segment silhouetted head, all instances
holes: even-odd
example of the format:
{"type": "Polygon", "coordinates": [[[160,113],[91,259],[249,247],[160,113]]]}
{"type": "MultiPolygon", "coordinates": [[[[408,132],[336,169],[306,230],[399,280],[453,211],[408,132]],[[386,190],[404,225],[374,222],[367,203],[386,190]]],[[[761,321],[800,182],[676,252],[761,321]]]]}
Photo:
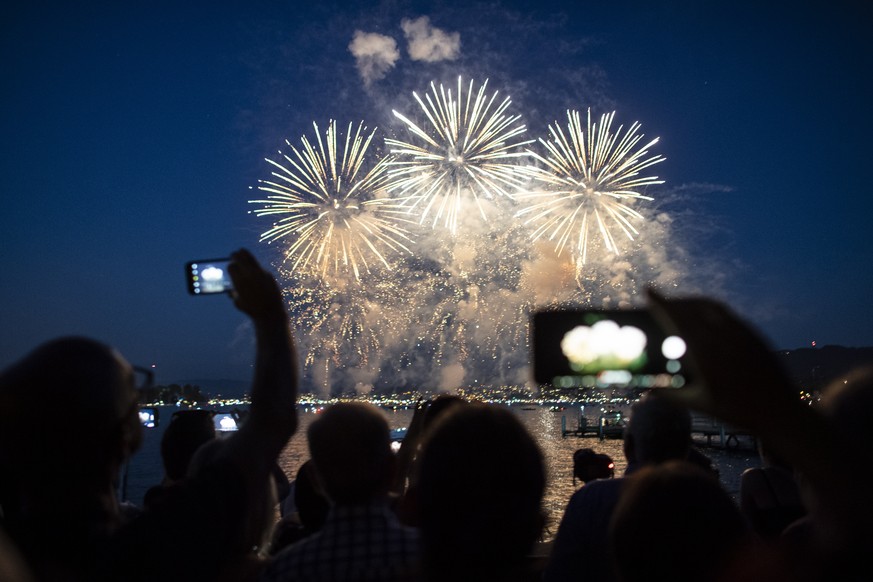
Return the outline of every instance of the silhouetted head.
{"type": "Polygon", "coordinates": [[[169,424],[166,428],[161,441],[161,454],[167,479],[171,481],[178,481],[185,477],[192,457],[199,447],[215,438],[216,434],[213,416],[213,412],[209,410],[180,410],[173,414],[169,424]]]}
{"type": "Polygon", "coordinates": [[[425,412],[423,420],[423,429],[426,431],[447,411],[458,405],[464,405],[468,403],[465,399],[459,396],[451,394],[440,394],[431,400],[425,412]]]}
{"type": "MultiPolygon", "coordinates": [[[[213,507],[213,511],[221,512],[224,519],[234,526],[226,529],[233,534],[232,548],[237,552],[237,556],[245,556],[255,549],[265,552],[278,516],[277,506],[278,498],[273,477],[264,480],[258,489],[248,488],[247,497],[242,504],[231,504],[235,507],[213,507]]],[[[228,440],[215,438],[205,443],[197,449],[190,462],[188,469],[188,477],[194,477],[210,470],[211,465],[229,462],[222,459],[228,446],[228,440]]]]}
{"type": "Polygon", "coordinates": [[[141,433],[132,368],[116,350],[94,340],[78,337],[69,337],[55,340],[42,345],[0,375],[0,463],[12,462],[22,477],[34,483],[47,479],[53,487],[89,483],[97,487],[105,486],[128,456],[140,445],[141,433]]]}
{"type": "Polygon", "coordinates": [[[394,467],[394,455],[390,446],[390,430],[384,415],[374,406],[362,403],[341,403],[330,406],[309,425],[308,438],[311,458],[325,492],[335,504],[365,504],[387,494],[394,467]]]}
{"type": "Polygon", "coordinates": [[[671,461],[644,467],[629,477],[612,517],[609,533],[609,543],[619,579],[625,582],[657,580],[684,581],[715,580],[744,547],[748,533],[744,519],[734,502],[710,473],[685,461],[671,461]]]}
{"type": "Polygon", "coordinates": [[[661,397],[656,393],[647,393],[632,406],[629,420],[624,433],[624,451],[629,463],[645,464],[662,462],[677,459],[684,459],[688,456],[691,445],[691,417],[687,408],[661,397]]]}
{"type": "Polygon", "coordinates": [[[453,579],[462,574],[467,579],[499,578],[518,569],[540,535],[543,524],[541,505],[545,484],[545,471],[542,455],[535,441],[512,412],[502,407],[471,403],[453,408],[434,424],[422,446],[418,471],[420,524],[426,571],[435,579],[453,579]]]}
{"type": "Polygon", "coordinates": [[[823,498],[811,479],[801,472],[797,475],[804,502],[814,523],[817,540],[828,548],[845,558],[852,555],[853,550],[859,556],[866,557],[866,549],[873,545],[869,527],[871,510],[867,495],[857,485],[870,483],[873,470],[873,449],[868,445],[870,428],[873,423],[873,367],[865,366],[852,371],[840,379],[835,380],[826,388],[820,403],[820,409],[833,429],[833,458],[840,459],[842,466],[850,468],[854,486],[848,486],[842,493],[846,499],[861,496],[855,503],[856,509],[852,524],[847,523],[845,517],[831,511],[832,504],[823,498]]]}
{"type": "Polygon", "coordinates": [[[824,392],[821,402],[823,412],[831,419],[836,430],[849,442],[855,443],[866,442],[869,434],[869,428],[873,422],[873,367],[864,367],[853,371],[843,379],[834,381],[824,392]]]}

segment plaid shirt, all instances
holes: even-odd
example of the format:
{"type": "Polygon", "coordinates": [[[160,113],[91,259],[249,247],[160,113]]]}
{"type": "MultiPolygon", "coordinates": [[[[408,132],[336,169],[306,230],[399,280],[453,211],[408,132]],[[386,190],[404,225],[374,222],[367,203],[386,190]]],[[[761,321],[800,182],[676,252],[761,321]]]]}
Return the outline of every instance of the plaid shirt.
{"type": "Polygon", "coordinates": [[[365,506],[334,506],[321,530],[281,551],[265,569],[261,578],[261,582],[302,581],[409,581],[419,579],[419,550],[418,533],[416,529],[403,526],[384,502],[365,506]]]}

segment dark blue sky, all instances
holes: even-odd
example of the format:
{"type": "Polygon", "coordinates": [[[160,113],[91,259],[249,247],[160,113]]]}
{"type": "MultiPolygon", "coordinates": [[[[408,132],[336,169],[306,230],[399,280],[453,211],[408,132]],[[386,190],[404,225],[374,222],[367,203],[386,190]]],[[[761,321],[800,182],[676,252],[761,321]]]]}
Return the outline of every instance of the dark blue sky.
{"type": "Polygon", "coordinates": [[[246,379],[251,358],[251,337],[241,317],[224,297],[188,297],[181,270],[186,260],[221,256],[245,245],[269,264],[276,255],[257,241],[266,224],[249,213],[250,188],[268,172],[264,162],[287,137],[295,143],[316,121],[365,119],[370,126],[390,124],[390,109],[407,107],[412,90],[425,91],[429,81],[471,75],[510,95],[532,133],[543,136],[547,124],[564,118],[566,108],[615,110],[621,122],[640,121],[647,136],[659,136],[664,204],[673,217],[679,243],[689,252],[682,268],[704,276],[692,288],[719,295],[756,323],[777,348],[794,348],[811,344],[873,345],[873,253],[870,241],[872,206],[869,183],[873,54],[870,10],[860,2],[823,2],[783,8],[751,2],[658,3],[550,2],[456,3],[372,2],[309,5],[258,1],[242,3],[108,3],[98,8],[36,1],[5,9],[1,25],[2,60],[0,189],[5,203],[0,218],[0,366],[6,366],[40,342],[64,334],[84,334],[114,344],[135,364],[157,364],[158,381],[211,377],[246,379]],[[460,53],[450,60],[414,62],[406,52],[401,20],[429,16],[431,26],[460,36],[460,53]],[[401,58],[366,90],[349,47],[356,29],[396,38],[401,58]]]}

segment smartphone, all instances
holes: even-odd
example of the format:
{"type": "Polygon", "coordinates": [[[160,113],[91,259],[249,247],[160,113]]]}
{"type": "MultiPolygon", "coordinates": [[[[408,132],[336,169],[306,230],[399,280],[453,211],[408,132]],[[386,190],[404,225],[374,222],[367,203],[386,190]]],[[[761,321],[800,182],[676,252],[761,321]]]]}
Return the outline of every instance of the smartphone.
{"type": "Polygon", "coordinates": [[[158,409],[153,407],[144,407],[139,409],[139,419],[143,427],[148,428],[155,428],[158,424],[158,409]]]}
{"type": "Polygon", "coordinates": [[[689,382],[685,356],[686,346],[682,338],[665,332],[647,309],[616,309],[612,310],[551,310],[535,312],[532,316],[533,373],[536,383],[564,387],[630,386],[641,388],[680,387],[689,382]]]}
{"type": "Polygon", "coordinates": [[[231,292],[232,284],[227,268],[230,258],[214,259],[191,261],[187,263],[185,268],[188,288],[189,293],[193,295],[204,295],[231,292]]]}

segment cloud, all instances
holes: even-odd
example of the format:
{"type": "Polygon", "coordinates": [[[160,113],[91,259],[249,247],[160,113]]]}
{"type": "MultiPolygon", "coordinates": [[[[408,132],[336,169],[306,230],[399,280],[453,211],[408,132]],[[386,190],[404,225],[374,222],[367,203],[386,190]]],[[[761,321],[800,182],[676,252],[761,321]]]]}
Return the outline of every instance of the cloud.
{"type": "Polygon", "coordinates": [[[401,25],[408,43],[408,51],[411,59],[417,61],[434,62],[446,60],[456,60],[460,54],[460,33],[449,33],[436,27],[432,27],[428,16],[423,16],[413,20],[403,18],[401,25]]]}
{"type": "Polygon", "coordinates": [[[401,57],[395,40],[391,37],[375,33],[368,33],[356,29],[353,39],[349,45],[349,49],[356,59],[356,65],[363,81],[368,86],[374,81],[383,79],[401,57]]]}

